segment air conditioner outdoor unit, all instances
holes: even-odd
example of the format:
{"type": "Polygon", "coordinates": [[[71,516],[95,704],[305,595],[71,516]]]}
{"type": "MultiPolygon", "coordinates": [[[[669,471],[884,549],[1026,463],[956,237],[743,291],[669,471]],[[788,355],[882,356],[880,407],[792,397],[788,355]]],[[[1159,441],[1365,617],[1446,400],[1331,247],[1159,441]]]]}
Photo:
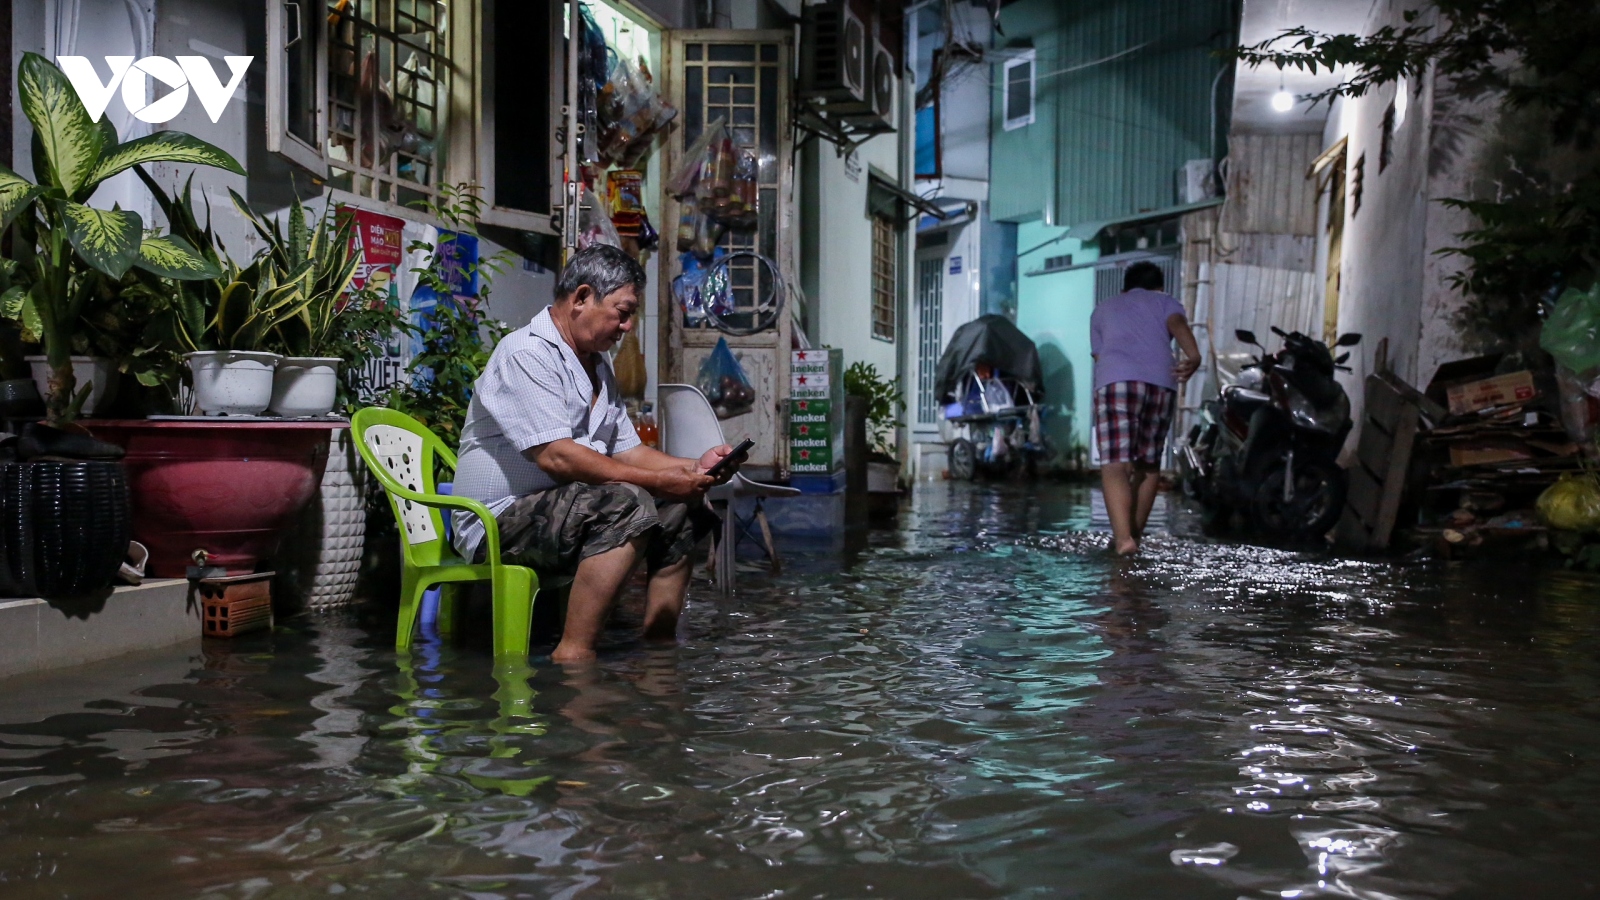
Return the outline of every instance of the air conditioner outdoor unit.
{"type": "Polygon", "coordinates": [[[850,11],[845,0],[830,1],[805,7],[802,33],[800,93],[803,97],[825,101],[830,111],[845,114],[870,112],[867,89],[869,33],[866,23],[850,11]]]}
{"type": "Polygon", "coordinates": [[[870,78],[867,87],[867,99],[870,104],[870,111],[848,117],[847,121],[855,127],[880,126],[892,131],[895,127],[894,100],[896,69],[892,55],[880,44],[874,41],[871,66],[869,70],[870,78]]]}

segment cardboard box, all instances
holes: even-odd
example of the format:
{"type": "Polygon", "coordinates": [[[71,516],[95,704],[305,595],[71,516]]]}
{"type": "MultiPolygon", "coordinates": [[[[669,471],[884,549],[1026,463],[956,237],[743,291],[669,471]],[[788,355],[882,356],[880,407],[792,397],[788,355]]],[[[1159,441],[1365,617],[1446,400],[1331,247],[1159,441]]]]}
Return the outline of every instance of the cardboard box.
{"type": "Polygon", "coordinates": [[[1447,390],[1449,412],[1453,415],[1463,415],[1494,407],[1526,402],[1533,399],[1537,394],[1531,373],[1525,370],[1450,386],[1447,390]]]}

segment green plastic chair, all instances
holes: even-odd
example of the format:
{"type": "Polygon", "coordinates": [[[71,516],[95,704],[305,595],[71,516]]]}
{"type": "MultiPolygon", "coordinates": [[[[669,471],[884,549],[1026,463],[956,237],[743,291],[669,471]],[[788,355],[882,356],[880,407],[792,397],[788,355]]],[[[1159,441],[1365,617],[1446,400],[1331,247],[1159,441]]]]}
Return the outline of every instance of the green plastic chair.
{"type": "Polygon", "coordinates": [[[528,654],[533,601],[540,582],[533,569],[500,562],[500,538],[495,518],[482,503],[464,497],[436,494],[434,472],[436,459],[454,471],[458,458],[441,440],[414,418],[388,408],[370,407],[357,411],[350,422],[359,454],[387,494],[400,529],[403,570],[396,647],[402,651],[410,648],[423,595],[433,585],[442,585],[439,620],[443,629],[451,619],[453,600],[448,586],[465,582],[490,581],[493,592],[494,656],[528,654]],[[486,561],[477,565],[460,557],[444,535],[443,510],[472,511],[485,525],[486,561]]]}

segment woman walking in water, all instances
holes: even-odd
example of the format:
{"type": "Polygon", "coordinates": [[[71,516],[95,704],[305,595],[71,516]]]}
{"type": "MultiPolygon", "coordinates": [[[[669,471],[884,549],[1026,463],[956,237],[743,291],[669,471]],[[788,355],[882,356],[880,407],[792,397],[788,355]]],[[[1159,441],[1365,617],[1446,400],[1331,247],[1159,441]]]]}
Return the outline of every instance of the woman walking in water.
{"type": "Polygon", "coordinates": [[[1158,491],[1160,459],[1173,413],[1177,388],[1199,368],[1200,352],[1181,303],[1164,291],[1164,275],[1155,264],[1145,261],[1128,266],[1124,278],[1124,292],[1099,304],[1091,316],[1091,351],[1095,360],[1094,420],[1105,502],[1112,526],[1115,552],[1124,556],[1136,554],[1158,491]],[[1183,360],[1173,364],[1172,340],[1183,350],[1183,360]]]}

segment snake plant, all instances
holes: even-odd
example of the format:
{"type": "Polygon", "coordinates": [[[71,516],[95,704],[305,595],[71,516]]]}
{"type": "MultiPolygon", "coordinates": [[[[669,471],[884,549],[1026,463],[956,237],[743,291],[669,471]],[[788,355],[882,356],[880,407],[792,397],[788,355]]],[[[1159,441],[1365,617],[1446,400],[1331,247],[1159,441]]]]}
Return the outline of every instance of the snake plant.
{"type": "Polygon", "coordinates": [[[87,204],[101,183],[128,169],[157,161],[213,166],[241,175],[245,171],[228,153],[191,135],[167,130],[121,144],[108,118],[92,119],[63,72],[39,54],[25,53],[18,69],[16,85],[22,110],[33,128],[35,183],[0,165],[0,230],[13,226],[12,261],[0,299],[0,311],[37,326],[51,370],[48,415],[54,423],[74,418],[89,387],[77,389],[70,360],[73,332],[87,301],[106,280],[119,281],[132,267],[178,281],[214,279],[223,273],[216,261],[179,235],[148,232],[136,211],[94,208],[87,204]]]}

